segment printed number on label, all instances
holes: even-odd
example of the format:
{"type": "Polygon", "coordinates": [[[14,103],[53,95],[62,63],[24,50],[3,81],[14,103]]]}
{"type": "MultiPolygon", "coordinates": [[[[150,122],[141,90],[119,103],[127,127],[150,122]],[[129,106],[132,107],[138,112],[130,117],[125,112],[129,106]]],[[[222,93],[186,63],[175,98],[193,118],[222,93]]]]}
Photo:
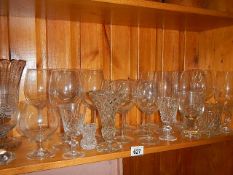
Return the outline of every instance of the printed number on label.
{"type": "Polygon", "coordinates": [[[131,156],[139,156],[144,154],[144,146],[135,146],[131,147],[131,156]]]}

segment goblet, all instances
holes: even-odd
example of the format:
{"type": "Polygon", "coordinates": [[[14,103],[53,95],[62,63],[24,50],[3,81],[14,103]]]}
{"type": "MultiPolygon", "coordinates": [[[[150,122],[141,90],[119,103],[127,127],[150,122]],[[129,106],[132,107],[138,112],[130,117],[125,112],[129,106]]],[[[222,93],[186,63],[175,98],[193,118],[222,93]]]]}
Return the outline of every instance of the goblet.
{"type": "MultiPolygon", "coordinates": [[[[139,80],[136,88],[134,98],[135,98],[137,107],[144,113],[147,117],[151,115],[155,112],[156,112],[158,108],[157,105],[157,91],[156,84],[154,80],[139,80]]],[[[151,128],[153,127],[149,127],[149,126],[145,128],[146,130],[146,135],[139,138],[140,143],[144,144],[145,145],[151,145],[156,144],[156,141],[152,135],[151,128]]]]}
{"type": "Polygon", "coordinates": [[[86,110],[85,109],[83,110],[81,109],[81,105],[78,103],[69,103],[65,104],[59,105],[59,110],[61,114],[63,124],[65,132],[70,139],[69,141],[70,149],[69,151],[64,153],[63,156],[66,159],[73,159],[79,157],[84,157],[85,154],[82,152],[78,152],[77,149],[78,141],[76,140],[77,134],[79,131],[81,134],[82,130],[81,132],[82,127],[80,127],[79,120],[80,122],[80,118],[84,118],[86,110]]]}
{"type": "Polygon", "coordinates": [[[215,98],[218,103],[222,106],[222,114],[221,131],[224,133],[228,133],[232,131],[231,124],[233,112],[233,72],[222,71],[218,71],[217,73],[216,71],[215,84],[215,98]]]}
{"type": "Polygon", "coordinates": [[[43,147],[43,142],[47,140],[56,130],[59,124],[59,120],[57,116],[52,114],[55,112],[53,112],[54,108],[53,107],[46,104],[43,107],[40,111],[33,105],[28,104],[28,102],[24,102],[21,106],[18,124],[18,129],[27,137],[31,140],[35,141],[37,145],[37,149],[27,154],[27,158],[30,159],[36,160],[40,160],[52,157],[56,156],[55,155],[54,153],[43,147]]]}
{"type": "MultiPolygon", "coordinates": [[[[80,101],[82,92],[81,88],[80,75],[78,70],[74,69],[55,69],[51,71],[51,74],[49,82],[49,102],[52,106],[57,107],[58,105],[68,103],[72,103],[80,101]]],[[[69,149],[69,146],[65,143],[69,143],[69,141],[66,135],[66,133],[64,133],[63,141],[60,143],[55,144],[53,147],[55,149],[62,149],[65,151],[69,149]]],[[[53,114],[58,115],[61,120],[60,114],[58,108],[56,113],[53,114]]]]}
{"type": "Polygon", "coordinates": [[[197,119],[202,116],[205,106],[205,97],[204,92],[198,91],[180,91],[179,94],[179,109],[182,115],[187,119],[186,121],[187,126],[186,127],[183,131],[184,136],[190,138],[190,139],[195,138],[199,138],[199,130],[197,126],[197,119]]]}
{"type": "Polygon", "coordinates": [[[125,126],[126,122],[126,118],[127,112],[131,109],[133,105],[133,101],[132,99],[133,95],[132,93],[133,89],[133,85],[135,84],[133,80],[124,80],[120,79],[118,80],[108,81],[107,83],[105,80],[103,87],[104,85],[103,89],[111,90],[116,92],[123,97],[124,97],[121,103],[118,107],[118,108],[117,112],[121,114],[122,119],[121,126],[121,135],[116,137],[116,140],[121,143],[124,144],[133,141],[133,138],[129,136],[125,135],[125,130],[126,130],[125,126]]]}
{"type": "Polygon", "coordinates": [[[177,100],[178,93],[177,95],[178,91],[175,81],[176,83],[178,79],[178,73],[176,72],[169,71],[167,72],[156,72],[156,74],[158,85],[158,105],[160,113],[161,119],[164,125],[163,128],[163,133],[159,138],[160,140],[173,141],[178,140],[175,136],[171,134],[172,130],[172,128],[171,124],[175,121],[176,121],[176,115],[178,107],[178,98],[177,100]]]}
{"type": "Polygon", "coordinates": [[[112,152],[120,150],[122,147],[122,145],[114,141],[115,133],[116,132],[115,125],[115,115],[119,105],[121,104],[124,98],[123,96],[116,92],[111,90],[100,90],[96,91],[90,92],[90,96],[92,99],[99,112],[101,121],[102,128],[101,130],[103,138],[106,141],[97,145],[97,151],[100,152],[112,152]]]}

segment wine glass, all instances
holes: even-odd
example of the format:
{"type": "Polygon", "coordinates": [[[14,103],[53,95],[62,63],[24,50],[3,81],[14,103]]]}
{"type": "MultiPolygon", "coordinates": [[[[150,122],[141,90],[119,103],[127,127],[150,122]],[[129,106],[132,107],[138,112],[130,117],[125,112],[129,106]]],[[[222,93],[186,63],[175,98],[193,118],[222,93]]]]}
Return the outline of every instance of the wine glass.
{"type": "Polygon", "coordinates": [[[65,104],[59,105],[59,110],[61,114],[63,124],[65,132],[70,139],[69,141],[70,149],[69,151],[64,153],[63,156],[66,159],[73,159],[79,157],[84,157],[84,152],[78,152],[77,149],[78,141],[76,140],[77,136],[77,133],[81,133],[82,127],[79,122],[80,120],[80,118],[84,118],[85,116],[86,110],[81,108],[82,104],[81,106],[80,103],[67,103],[65,104]]]}
{"type": "MultiPolygon", "coordinates": [[[[48,157],[53,156],[53,153],[48,151],[48,150],[43,149],[42,144],[42,143],[45,139],[43,137],[44,131],[44,124],[46,120],[42,113],[43,108],[48,104],[48,87],[50,75],[50,70],[46,69],[28,69],[26,75],[24,87],[24,91],[25,97],[27,102],[32,105],[36,108],[38,112],[37,116],[33,116],[36,114],[31,115],[34,117],[29,117],[30,119],[33,118],[33,128],[28,131],[29,132],[34,135],[36,135],[40,138],[36,139],[36,140],[38,144],[38,149],[29,155],[28,154],[28,158],[33,159],[43,159],[48,157]]],[[[26,120],[25,122],[31,122],[27,120],[26,120]]]]}
{"type": "Polygon", "coordinates": [[[105,81],[103,89],[109,88],[108,89],[116,92],[123,97],[124,97],[121,103],[118,107],[118,108],[117,112],[121,114],[122,119],[121,126],[121,135],[116,137],[116,140],[121,143],[124,144],[133,141],[133,138],[129,136],[128,137],[125,133],[126,128],[125,127],[126,121],[126,117],[127,113],[133,106],[133,101],[132,99],[133,95],[132,90],[133,92],[133,85],[135,84],[133,80],[126,80],[120,79],[118,80],[108,81],[108,83],[105,81]],[[108,85],[105,84],[107,83],[108,85]],[[106,86],[108,87],[105,87],[106,86]]]}
{"type": "MultiPolygon", "coordinates": [[[[158,110],[157,103],[157,91],[156,84],[154,80],[139,80],[136,88],[134,98],[135,98],[137,107],[145,114],[147,118],[151,115],[158,110]]],[[[144,145],[152,145],[157,143],[155,139],[152,135],[151,127],[147,126],[149,127],[145,127],[146,133],[146,135],[141,137],[139,137],[139,141],[144,145]]]]}
{"type": "Polygon", "coordinates": [[[53,115],[55,108],[47,104],[45,105],[39,110],[37,105],[31,104],[27,102],[22,102],[20,111],[18,125],[18,129],[27,137],[31,140],[35,141],[37,145],[37,149],[27,154],[27,158],[30,159],[37,160],[41,160],[55,156],[54,152],[49,151],[48,149],[44,148],[43,143],[45,141],[55,132],[59,125],[59,120],[57,116],[53,115]]]}
{"type": "Polygon", "coordinates": [[[222,116],[221,129],[223,133],[228,133],[232,131],[231,126],[232,117],[233,113],[233,72],[227,71],[218,71],[216,72],[215,85],[215,98],[217,102],[221,106],[222,112],[222,116]]]}
{"type": "MultiPolygon", "coordinates": [[[[56,108],[57,108],[57,106],[61,104],[79,102],[81,98],[82,94],[81,84],[80,79],[80,74],[79,70],[73,69],[52,69],[51,74],[49,82],[49,103],[56,108]]],[[[69,141],[66,135],[66,133],[64,133],[63,140],[61,143],[58,143],[53,146],[54,149],[62,149],[65,151],[69,149],[67,144],[65,143],[69,143],[69,141]]],[[[58,115],[61,119],[60,114],[58,108],[53,115],[58,115]]]]}
{"type": "Polygon", "coordinates": [[[174,72],[170,71],[172,72],[156,72],[156,74],[158,85],[158,105],[161,118],[162,121],[164,125],[163,126],[163,133],[159,137],[160,140],[170,141],[174,141],[177,140],[176,136],[172,135],[172,128],[171,123],[172,125],[175,120],[176,122],[176,117],[178,106],[178,101],[177,96],[178,98],[177,84],[175,83],[178,79],[178,72],[174,72]]]}
{"type": "MultiPolygon", "coordinates": [[[[83,97],[84,101],[89,109],[90,109],[91,113],[91,123],[96,123],[97,125],[97,118],[96,113],[97,115],[97,110],[91,97],[90,96],[90,92],[93,92],[101,89],[103,85],[104,77],[103,71],[98,69],[94,70],[82,69],[81,72],[81,81],[83,93],[83,97]]],[[[96,136],[100,137],[102,136],[98,135],[96,136]]]]}

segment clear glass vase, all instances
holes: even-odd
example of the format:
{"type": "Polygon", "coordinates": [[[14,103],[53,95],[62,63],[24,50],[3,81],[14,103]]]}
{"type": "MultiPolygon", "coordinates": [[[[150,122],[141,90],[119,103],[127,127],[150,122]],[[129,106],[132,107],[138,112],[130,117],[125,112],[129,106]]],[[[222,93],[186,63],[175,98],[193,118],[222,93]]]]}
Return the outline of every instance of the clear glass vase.
{"type": "Polygon", "coordinates": [[[19,86],[23,70],[26,64],[26,61],[22,60],[14,60],[0,59],[0,89],[1,107],[0,126],[1,129],[0,134],[0,148],[9,149],[17,147],[20,143],[21,142],[17,139],[12,137],[8,137],[7,134],[13,129],[15,125],[10,127],[3,127],[9,124],[9,122],[12,123],[12,117],[17,108],[19,97],[19,86]],[[7,120],[6,118],[7,115],[7,120]]]}
{"type": "Polygon", "coordinates": [[[116,134],[115,121],[115,115],[119,105],[120,105],[121,101],[124,98],[117,93],[113,92],[110,90],[98,90],[100,91],[91,92],[90,95],[93,100],[95,105],[97,108],[100,115],[102,128],[101,131],[103,137],[105,141],[97,145],[97,151],[100,152],[112,152],[120,150],[123,146],[115,141],[114,142],[115,132],[116,134]]]}

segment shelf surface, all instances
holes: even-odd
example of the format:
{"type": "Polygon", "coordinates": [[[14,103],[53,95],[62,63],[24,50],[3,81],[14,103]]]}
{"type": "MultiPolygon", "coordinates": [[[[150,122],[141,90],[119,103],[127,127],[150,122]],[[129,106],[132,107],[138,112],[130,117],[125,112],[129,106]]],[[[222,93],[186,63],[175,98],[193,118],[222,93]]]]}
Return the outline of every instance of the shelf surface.
{"type": "MultiPolygon", "coordinates": [[[[18,174],[31,172],[35,171],[39,171],[64,167],[72,166],[90,163],[109,160],[115,159],[122,158],[130,157],[130,146],[139,146],[140,144],[136,142],[130,145],[125,145],[122,151],[111,153],[104,153],[106,154],[96,152],[95,150],[91,151],[85,151],[86,156],[82,158],[79,158],[71,160],[64,160],[62,157],[62,152],[57,152],[56,157],[41,161],[29,160],[26,158],[26,154],[36,145],[25,138],[22,138],[22,143],[20,147],[15,151],[16,155],[16,159],[8,165],[0,166],[0,175],[7,174],[18,174]]],[[[212,138],[206,139],[202,139],[194,141],[185,140],[178,137],[178,141],[167,143],[169,142],[159,142],[157,145],[144,148],[144,154],[155,153],[166,151],[192,147],[210,144],[226,141],[233,140],[233,134],[227,135],[217,136],[212,138]]],[[[56,143],[57,137],[53,139],[55,140],[50,140],[48,144],[51,143],[56,143]]]]}

